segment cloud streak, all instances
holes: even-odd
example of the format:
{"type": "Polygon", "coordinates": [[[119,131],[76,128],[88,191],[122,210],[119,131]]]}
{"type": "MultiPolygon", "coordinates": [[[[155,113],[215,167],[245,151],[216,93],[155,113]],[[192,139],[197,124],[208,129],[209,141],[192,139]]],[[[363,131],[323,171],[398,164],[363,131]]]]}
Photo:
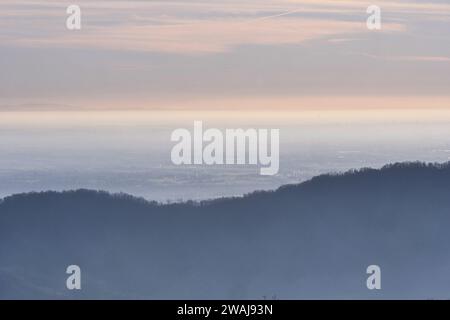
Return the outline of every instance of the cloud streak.
{"type": "MultiPolygon", "coordinates": [[[[52,1],[46,2],[28,1],[26,6],[5,2],[0,7],[0,18],[9,18],[3,25],[3,30],[9,26],[20,30],[20,37],[16,33],[0,32],[0,39],[3,45],[39,47],[90,48],[113,50],[123,50],[178,53],[213,53],[229,51],[236,47],[244,45],[275,45],[298,44],[312,39],[349,34],[357,34],[367,32],[364,16],[358,21],[339,16],[336,12],[348,13],[349,6],[354,9],[359,7],[344,2],[340,7],[326,1],[313,3],[309,1],[298,3],[283,1],[269,1],[259,5],[252,0],[241,3],[198,2],[191,2],[187,5],[180,2],[148,2],[136,1],[126,2],[120,1],[108,2],[108,6],[103,2],[80,2],[83,10],[83,30],[76,32],[69,32],[64,29],[65,12],[61,5],[52,1]],[[17,24],[19,19],[27,21],[24,25],[17,24]],[[323,16],[334,12],[335,17],[323,16]]],[[[383,32],[398,32],[406,30],[404,25],[396,22],[386,22],[383,26],[383,32]]]]}
{"type": "MultiPolygon", "coordinates": [[[[242,20],[238,21],[220,20],[215,19],[201,22],[189,21],[167,25],[149,26],[143,26],[97,27],[82,33],[49,37],[36,37],[32,39],[19,39],[11,40],[14,44],[22,46],[45,46],[78,48],[82,47],[117,50],[153,51],[158,52],[189,54],[196,53],[214,53],[228,51],[239,45],[275,45],[298,44],[310,40],[343,34],[367,32],[364,23],[356,22],[335,21],[312,19],[284,19],[279,21],[274,19],[248,22],[242,20]]],[[[404,30],[401,24],[384,24],[384,32],[399,32],[404,30]]]]}

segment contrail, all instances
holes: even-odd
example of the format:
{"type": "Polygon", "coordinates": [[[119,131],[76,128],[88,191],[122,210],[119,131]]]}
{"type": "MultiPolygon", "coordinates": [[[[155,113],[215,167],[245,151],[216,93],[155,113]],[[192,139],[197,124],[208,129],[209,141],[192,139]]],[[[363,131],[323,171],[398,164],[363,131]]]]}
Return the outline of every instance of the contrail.
{"type": "Polygon", "coordinates": [[[256,21],[269,19],[283,16],[292,14],[301,11],[297,9],[296,10],[292,10],[277,14],[273,15],[267,16],[262,17],[251,20],[252,21],[256,21]]]}

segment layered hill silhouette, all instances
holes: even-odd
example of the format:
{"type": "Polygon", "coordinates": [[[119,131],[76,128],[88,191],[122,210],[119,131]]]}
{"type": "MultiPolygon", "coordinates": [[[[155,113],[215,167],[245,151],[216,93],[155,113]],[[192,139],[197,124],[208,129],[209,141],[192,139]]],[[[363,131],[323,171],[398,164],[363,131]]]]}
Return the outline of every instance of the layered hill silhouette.
{"type": "Polygon", "coordinates": [[[270,192],[257,192],[241,197],[198,202],[159,204],[127,195],[85,190],[20,194],[7,197],[0,202],[0,298],[66,299],[87,298],[138,299],[259,299],[276,295],[279,299],[339,298],[389,298],[450,298],[450,164],[401,163],[386,166],[379,170],[365,169],[339,174],[322,175],[300,184],[285,186],[270,192]],[[79,265],[82,271],[82,290],[66,290],[66,267],[73,264],[79,265]],[[381,266],[382,290],[368,290],[366,286],[366,267],[373,264],[381,266]]]}

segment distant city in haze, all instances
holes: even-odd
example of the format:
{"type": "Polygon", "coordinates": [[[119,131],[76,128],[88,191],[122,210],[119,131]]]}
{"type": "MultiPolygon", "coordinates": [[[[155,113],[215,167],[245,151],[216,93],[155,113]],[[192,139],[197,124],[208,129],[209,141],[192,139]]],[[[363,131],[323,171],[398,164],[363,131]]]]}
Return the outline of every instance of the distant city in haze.
{"type": "MultiPolygon", "coordinates": [[[[126,121],[120,116],[114,117],[105,115],[99,119],[92,120],[99,115],[86,114],[76,121],[70,112],[59,115],[72,124],[62,126],[59,121],[35,115],[36,123],[25,125],[8,120],[8,124],[1,127],[0,162],[1,196],[22,192],[86,188],[128,193],[163,202],[170,200],[206,199],[227,196],[237,196],[257,190],[270,190],[285,184],[300,182],[322,173],[339,172],[362,167],[380,167],[387,163],[406,161],[447,162],[450,158],[450,118],[443,109],[440,122],[427,120],[425,115],[421,121],[375,120],[376,114],[369,113],[357,121],[339,120],[322,117],[317,120],[307,120],[311,115],[299,113],[295,119],[291,114],[286,124],[280,126],[280,172],[274,176],[260,176],[257,168],[245,165],[237,166],[202,165],[174,166],[170,160],[171,146],[170,136],[172,129],[180,126],[180,121],[166,123],[171,115],[165,115],[166,122],[157,120],[162,117],[152,112],[136,112],[135,119],[140,124],[135,124],[133,119],[126,121]]],[[[238,119],[234,120],[243,128],[263,126],[254,117],[254,122],[246,120],[247,124],[238,119]]],[[[217,118],[205,122],[205,127],[219,127],[217,118]]],[[[193,122],[185,118],[181,123],[186,127],[192,126],[193,122]]],[[[234,121],[221,121],[226,128],[234,121]]]]}

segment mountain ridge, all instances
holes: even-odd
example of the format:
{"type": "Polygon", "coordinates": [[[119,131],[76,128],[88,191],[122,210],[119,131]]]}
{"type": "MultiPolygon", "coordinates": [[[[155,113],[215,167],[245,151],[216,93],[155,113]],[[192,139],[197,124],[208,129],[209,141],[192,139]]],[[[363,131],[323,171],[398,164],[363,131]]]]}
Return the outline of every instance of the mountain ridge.
{"type": "Polygon", "coordinates": [[[276,295],[281,299],[306,299],[315,298],[332,299],[365,298],[373,299],[446,298],[450,297],[450,255],[448,251],[450,219],[450,164],[427,164],[415,162],[388,165],[380,169],[364,169],[338,174],[321,175],[305,182],[281,187],[273,191],[260,191],[241,197],[163,204],[124,194],[112,195],[106,192],[85,190],[20,194],[7,197],[0,202],[0,299],[79,299],[103,298],[120,299],[253,299],[276,295]],[[82,271],[82,291],[68,291],[65,286],[67,265],[78,264],[82,271]],[[382,269],[382,290],[368,290],[366,286],[366,267],[375,264],[382,269]]]}
{"type": "Polygon", "coordinates": [[[4,202],[18,199],[22,199],[26,197],[35,197],[52,195],[77,194],[82,194],[86,195],[93,194],[100,196],[132,201],[143,204],[147,204],[151,206],[177,205],[184,204],[192,204],[201,205],[213,203],[217,201],[222,201],[248,198],[257,195],[274,193],[284,191],[288,189],[298,189],[319,182],[336,178],[386,172],[392,170],[401,169],[405,170],[428,169],[439,171],[450,169],[450,161],[442,163],[432,162],[410,161],[412,162],[398,162],[385,165],[378,169],[367,167],[363,167],[359,169],[352,169],[342,172],[332,172],[318,175],[301,182],[283,185],[273,190],[256,190],[239,196],[221,197],[203,200],[190,200],[180,201],[160,202],[142,197],[137,196],[124,192],[109,192],[105,190],[83,188],[57,191],[52,190],[17,193],[0,198],[0,205],[4,202]]]}

